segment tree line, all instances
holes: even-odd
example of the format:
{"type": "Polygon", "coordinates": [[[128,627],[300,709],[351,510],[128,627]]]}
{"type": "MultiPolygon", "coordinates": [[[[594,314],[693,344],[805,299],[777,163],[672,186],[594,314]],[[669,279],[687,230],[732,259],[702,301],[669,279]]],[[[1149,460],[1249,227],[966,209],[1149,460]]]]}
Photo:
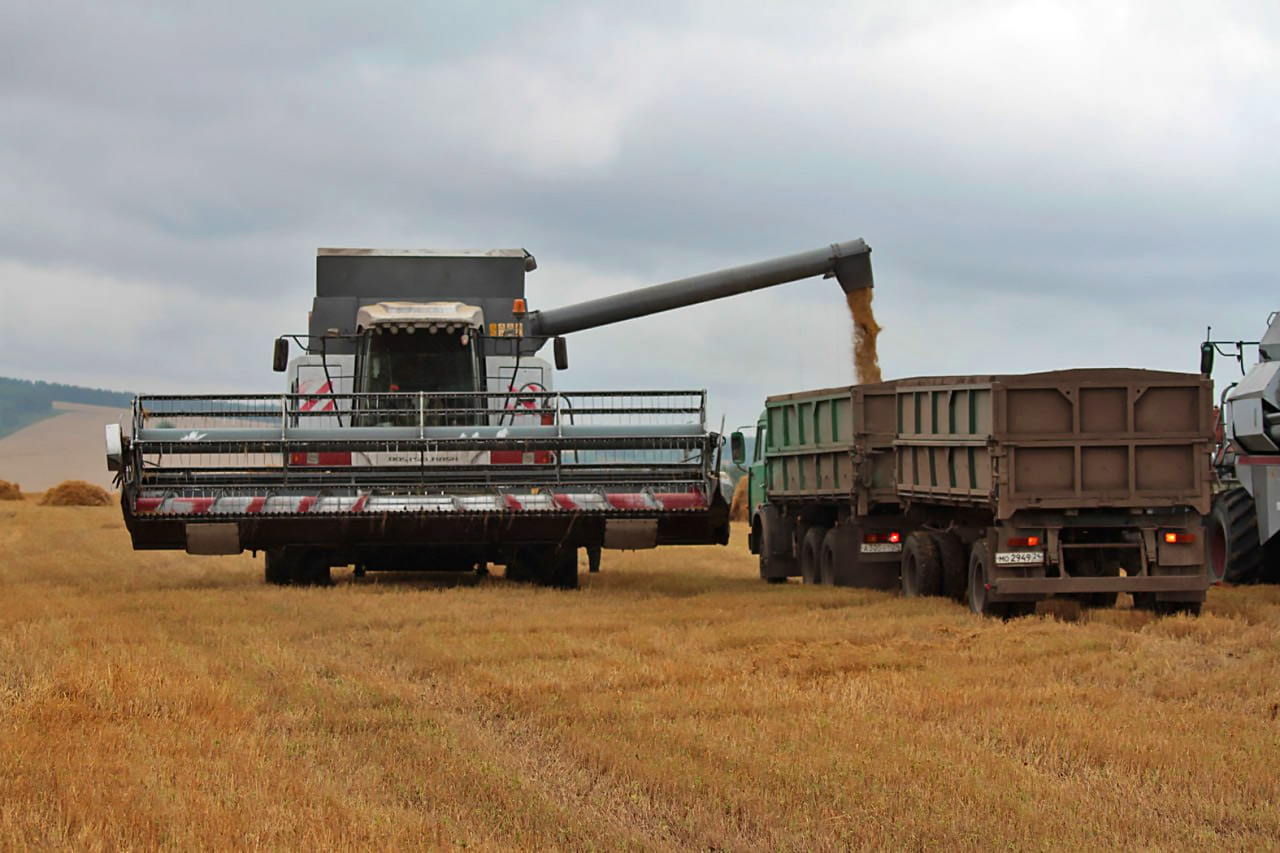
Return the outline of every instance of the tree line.
{"type": "Polygon", "coordinates": [[[51,415],[53,401],[115,407],[126,407],[130,405],[133,395],[129,393],[55,383],[0,377],[0,437],[51,415]]]}

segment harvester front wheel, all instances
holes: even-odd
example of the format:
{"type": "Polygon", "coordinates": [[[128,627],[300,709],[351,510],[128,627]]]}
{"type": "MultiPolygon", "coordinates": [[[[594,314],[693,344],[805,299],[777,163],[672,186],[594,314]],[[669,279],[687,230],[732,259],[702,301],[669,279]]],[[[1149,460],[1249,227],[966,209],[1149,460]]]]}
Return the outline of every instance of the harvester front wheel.
{"type": "Polygon", "coordinates": [[[828,529],[820,526],[813,526],[807,530],[802,542],[801,553],[801,574],[804,584],[819,584],[823,582],[821,571],[821,559],[823,542],[828,529]]]}
{"type": "Polygon", "coordinates": [[[1254,500],[1243,487],[1235,487],[1219,494],[1214,501],[1208,522],[1209,550],[1208,571],[1212,581],[1237,584],[1257,582],[1261,574],[1263,553],[1260,546],[1254,500]]]}
{"type": "Polygon", "coordinates": [[[901,582],[902,592],[905,597],[932,596],[942,595],[943,589],[943,572],[939,549],[932,535],[927,531],[916,531],[909,535],[904,546],[901,568],[901,582]]]}
{"type": "Polygon", "coordinates": [[[270,549],[265,552],[264,559],[264,578],[266,583],[272,585],[291,585],[294,581],[295,561],[289,558],[285,549],[270,549]]]}

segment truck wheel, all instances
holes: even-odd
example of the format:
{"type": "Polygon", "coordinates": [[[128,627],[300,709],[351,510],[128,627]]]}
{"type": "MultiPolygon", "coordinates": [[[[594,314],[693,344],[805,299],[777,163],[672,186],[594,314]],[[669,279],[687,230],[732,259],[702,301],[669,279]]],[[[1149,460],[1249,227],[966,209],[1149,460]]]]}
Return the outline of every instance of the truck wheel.
{"type": "Polygon", "coordinates": [[[1256,582],[1261,574],[1263,553],[1259,543],[1255,505],[1252,498],[1244,488],[1236,487],[1219,494],[1214,501],[1208,521],[1209,551],[1208,571],[1212,581],[1239,584],[1256,582]]]}
{"type": "Polygon", "coordinates": [[[990,550],[986,540],[977,541],[971,550],[968,573],[967,598],[970,609],[973,613],[986,617],[1005,617],[1009,609],[1003,605],[994,604],[990,601],[987,588],[989,574],[990,550]]]}
{"type": "Polygon", "coordinates": [[[837,535],[835,529],[830,529],[823,538],[820,551],[819,568],[820,580],[822,584],[835,586],[836,582],[836,541],[837,535]]]}
{"type": "Polygon", "coordinates": [[[288,558],[284,549],[270,549],[265,552],[264,559],[264,579],[267,584],[276,585],[288,585],[294,582],[295,561],[288,558]]]}
{"type": "Polygon", "coordinates": [[[813,525],[806,533],[801,546],[801,574],[804,584],[818,584],[822,583],[821,568],[821,554],[823,541],[827,532],[827,528],[813,525]]]}
{"type": "Polygon", "coordinates": [[[940,595],[943,590],[942,567],[939,550],[930,531],[916,531],[909,535],[903,549],[901,572],[902,593],[905,597],[934,596],[940,595]]]}
{"type": "Polygon", "coordinates": [[[765,506],[759,516],[760,531],[757,540],[759,551],[759,569],[761,578],[770,583],[785,583],[788,577],[795,574],[795,559],[790,555],[791,547],[790,525],[770,507],[765,506]],[[778,553],[785,550],[786,556],[778,553]]]}
{"type": "Polygon", "coordinates": [[[965,558],[965,548],[959,537],[952,533],[940,532],[932,532],[932,537],[940,558],[942,577],[942,595],[956,601],[964,601],[968,577],[968,568],[965,558]]]}

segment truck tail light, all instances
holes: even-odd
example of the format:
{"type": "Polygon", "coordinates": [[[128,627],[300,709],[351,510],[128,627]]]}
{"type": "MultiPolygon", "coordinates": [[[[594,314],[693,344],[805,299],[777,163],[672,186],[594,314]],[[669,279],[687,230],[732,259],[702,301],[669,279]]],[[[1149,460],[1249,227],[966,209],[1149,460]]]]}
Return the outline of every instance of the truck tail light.
{"type": "Polygon", "coordinates": [[[1171,532],[1164,532],[1164,541],[1169,544],[1193,544],[1196,540],[1195,535],[1191,533],[1179,532],[1171,532]]]}
{"type": "Polygon", "coordinates": [[[1027,536],[1023,537],[1012,537],[1007,540],[1009,547],[1038,547],[1040,544],[1040,537],[1036,536],[1027,536]]]}
{"type": "Polygon", "coordinates": [[[891,532],[869,533],[864,534],[864,543],[871,544],[886,543],[895,544],[901,541],[900,532],[891,532]]]}

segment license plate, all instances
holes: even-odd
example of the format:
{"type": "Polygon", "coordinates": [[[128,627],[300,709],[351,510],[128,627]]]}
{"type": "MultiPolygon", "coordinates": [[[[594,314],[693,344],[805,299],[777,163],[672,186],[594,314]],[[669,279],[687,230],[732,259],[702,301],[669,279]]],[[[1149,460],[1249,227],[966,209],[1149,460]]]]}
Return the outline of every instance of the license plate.
{"type": "Polygon", "coordinates": [[[1037,551],[1025,551],[1023,552],[1000,552],[995,555],[995,561],[997,565],[1041,565],[1044,561],[1044,553],[1037,551]]]}
{"type": "Polygon", "coordinates": [[[860,552],[865,554],[886,553],[896,553],[901,552],[901,543],[862,543],[860,547],[860,552]]]}

